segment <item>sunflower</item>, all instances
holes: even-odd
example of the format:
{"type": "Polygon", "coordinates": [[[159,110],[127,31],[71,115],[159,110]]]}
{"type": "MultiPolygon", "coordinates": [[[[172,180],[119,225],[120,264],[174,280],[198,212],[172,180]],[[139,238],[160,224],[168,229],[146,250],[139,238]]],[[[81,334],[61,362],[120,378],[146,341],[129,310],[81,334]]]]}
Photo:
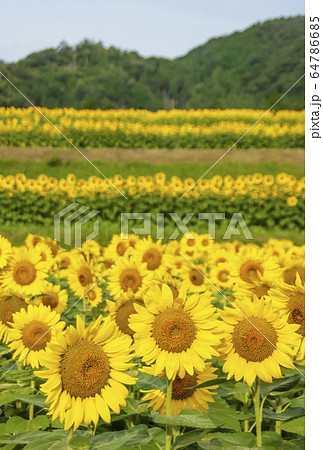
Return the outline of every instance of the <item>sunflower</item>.
{"type": "Polygon", "coordinates": [[[189,292],[202,292],[210,289],[210,282],[206,279],[207,275],[207,269],[206,264],[195,264],[193,265],[189,262],[183,257],[184,262],[179,271],[178,275],[188,287],[189,292]]]}
{"type": "Polygon", "coordinates": [[[85,287],[85,291],[86,293],[84,296],[91,308],[94,308],[99,305],[102,301],[103,296],[102,289],[96,284],[97,285],[85,287]]]}
{"type": "Polygon", "coordinates": [[[128,249],[129,245],[129,241],[122,234],[120,235],[113,235],[113,236],[107,248],[107,253],[109,254],[110,258],[114,260],[115,261],[119,260],[122,256],[124,256],[128,249]]]}
{"type": "Polygon", "coordinates": [[[87,262],[81,255],[77,257],[73,258],[69,268],[64,271],[64,275],[67,279],[70,289],[77,295],[83,295],[85,291],[86,287],[90,286],[94,284],[96,280],[93,264],[87,262]]]}
{"type": "Polygon", "coordinates": [[[3,288],[17,292],[26,295],[36,295],[40,294],[43,288],[49,267],[46,262],[42,261],[41,254],[39,250],[35,248],[19,247],[21,248],[13,248],[13,254],[6,271],[4,271],[1,277],[2,285],[3,288]]]}
{"type": "Polygon", "coordinates": [[[247,283],[241,280],[236,283],[234,287],[234,297],[243,300],[245,297],[252,301],[255,294],[259,298],[263,297],[268,295],[275,285],[274,281],[264,278],[258,271],[258,278],[254,279],[254,283],[247,283]]]}
{"type": "Polygon", "coordinates": [[[142,298],[143,293],[148,289],[152,281],[152,272],[147,270],[146,264],[136,262],[130,255],[121,260],[110,270],[107,288],[110,292],[111,296],[116,299],[127,298],[142,298]]]}
{"type": "Polygon", "coordinates": [[[10,241],[0,235],[0,269],[4,268],[7,264],[12,252],[12,247],[10,241]]]}
{"type": "Polygon", "coordinates": [[[222,262],[223,263],[218,263],[218,265],[213,267],[212,268],[210,272],[210,279],[215,286],[219,289],[231,289],[233,285],[233,283],[230,276],[231,271],[231,267],[230,264],[222,262]]]}
{"type": "Polygon", "coordinates": [[[65,430],[73,427],[75,431],[83,422],[87,427],[92,421],[96,427],[100,415],[104,421],[110,423],[111,419],[110,409],[118,415],[120,411],[120,406],[125,407],[128,391],[124,384],[135,384],[136,380],[124,372],[135,365],[130,362],[132,358],[131,337],[119,334],[116,325],[109,317],[103,321],[101,316],[86,328],[82,319],[77,315],[76,320],[76,327],[69,326],[64,335],[60,335],[56,344],[49,344],[49,350],[44,365],[47,369],[34,373],[39,377],[47,380],[39,389],[47,396],[46,403],[50,405],[48,414],[52,416],[52,420],[59,418],[65,430]]]}
{"type": "Polygon", "coordinates": [[[108,304],[108,310],[112,319],[116,324],[118,328],[122,333],[132,336],[134,332],[129,326],[129,317],[136,312],[134,304],[144,305],[143,301],[139,299],[138,300],[130,299],[120,299],[115,302],[110,301],[108,304]]]}
{"type": "Polygon", "coordinates": [[[67,290],[61,288],[59,285],[54,285],[51,283],[46,283],[42,291],[42,294],[34,299],[34,304],[38,305],[42,304],[46,306],[50,306],[51,310],[53,310],[60,314],[66,310],[68,298],[67,290]]]}
{"type": "Polygon", "coordinates": [[[154,242],[149,235],[148,238],[145,238],[138,241],[132,253],[134,258],[134,259],[147,264],[147,270],[154,272],[155,275],[159,276],[165,273],[165,269],[163,265],[163,258],[165,247],[160,241],[154,242]]]}
{"type": "MultiPolygon", "coordinates": [[[[172,415],[177,415],[184,409],[194,409],[201,412],[207,412],[209,408],[208,402],[214,402],[213,395],[209,390],[218,388],[215,381],[217,376],[214,372],[218,369],[211,367],[211,363],[207,363],[203,371],[196,371],[191,375],[186,372],[183,378],[181,378],[177,375],[172,383],[172,402],[171,400],[172,415]],[[200,384],[211,381],[215,380],[213,385],[206,387],[199,387],[200,384]]],[[[155,389],[155,390],[142,391],[146,394],[142,400],[145,401],[149,401],[148,407],[153,407],[153,412],[159,411],[160,414],[166,414],[166,407],[167,399],[166,395],[163,391],[155,389]]],[[[145,367],[141,371],[154,375],[154,367],[145,367]]],[[[166,377],[165,372],[161,376],[166,377]]]]}
{"type": "Polygon", "coordinates": [[[10,294],[5,292],[1,292],[0,295],[0,340],[2,339],[4,343],[6,343],[9,330],[10,331],[13,314],[19,311],[23,308],[23,309],[27,309],[28,304],[25,299],[17,295],[10,294]]]}
{"type": "Polygon", "coordinates": [[[8,343],[10,350],[14,351],[13,358],[19,357],[18,361],[29,365],[33,368],[37,368],[43,364],[43,358],[48,349],[48,343],[55,340],[55,336],[62,331],[66,323],[60,320],[60,315],[55,311],[51,311],[50,306],[38,305],[28,305],[27,310],[22,309],[14,314],[12,319],[11,328],[8,333],[8,343]]]}
{"type": "Polygon", "coordinates": [[[274,309],[271,302],[266,302],[264,298],[258,299],[255,295],[252,301],[248,299],[234,301],[236,309],[226,307],[218,313],[222,319],[219,326],[222,332],[221,337],[222,347],[218,349],[222,354],[221,358],[226,360],[222,369],[224,373],[228,373],[227,380],[234,375],[236,382],[242,378],[250,387],[257,376],[265,382],[272,382],[272,377],[281,378],[280,365],[289,368],[294,368],[293,361],[294,352],[293,347],[298,345],[300,340],[297,331],[300,325],[289,324],[287,314],[274,309]]]}
{"type": "Polygon", "coordinates": [[[25,243],[27,247],[34,247],[39,243],[44,242],[44,238],[42,236],[29,233],[25,239],[25,243]]]}
{"type": "Polygon", "coordinates": [[[276,262],[276,259],[261,249],[255,246],[250,245],[244,247],[242,251],[240,250],[238,254],[231,259],[232,266],[232,270],[231,274],[233,282],[238,282],[241,280],[248,283],[252,283],[258,280],[259,282],[261,274],[267,279],[276,280],[282,278],[282,270],[276,262]]]}
{"type": "Polygon", "coordinates": [[[298,359],[304,359],[305,353],[305,290],[304,285],[298,273],[296,276],[296,280],[294,286],[286,283],[278,283],[276,287],[270,290],[269,296],[273,303],[273,306],[279,310],[284,311],[288,316],[288,323],[300,325],[297,332],[301,337],[301,346],[298,350],[298,359]]]}
{"type": "Polygon", "coordinates": [[[52,254],[51,248],[49,247],[45,241],[44,242],[40,242],[36,244],[34,248],[38,250],[40,250],[39,251],[41,255],[41,260],[47,263],[49,268],[50,267],[53,266],[54,262],[55,264],[55,259],[52,254]]]}
{"type": "Polygon", "coordinates": [[[149,364],[156,362],[154,375],[159,376],[165,370],[168,379],[174,379],[178,373],[180,378],[184,377],[186,372],[193,376],[195,369],[201,371],[205,370],[205,359],[219,354],[214,348],[219,342],[219,338],[215,333],[218,327],[218,322],[215,315],[215,311],[211,303],[211,298],[209,294],[193,294],[182,299],[181,306],[174,299],[172,290],[164,283],[161,290],[158,286],[153,286],[143,298],[145,306],[134,304],[137,314],[133,314],[129,319],[129,327],[135,331],[134,340],[136,355],[141,356],[144,363],[149,364]]]}

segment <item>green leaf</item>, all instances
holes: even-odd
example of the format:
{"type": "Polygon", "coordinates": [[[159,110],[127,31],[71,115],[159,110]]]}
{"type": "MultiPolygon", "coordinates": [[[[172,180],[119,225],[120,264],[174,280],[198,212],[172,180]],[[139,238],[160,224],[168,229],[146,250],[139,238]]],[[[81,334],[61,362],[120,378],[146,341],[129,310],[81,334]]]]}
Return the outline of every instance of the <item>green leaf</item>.
{"type": "Polygon", "coordinates": [[[120,448],[124,446],[137,445],[147,443],[149,443],[152,439],[148,432],[148,427],[145,425],[138,425],[126,430],[111,432],[106,432],[99,435],[95,437],[91,440],[91,449],[107,449],[107,442],[108,444],[108,450],[115,450],[120,448]]]}
{"type": "Polygon", "coordinates": [[[19,400],[26,403],[33,404],[42,408],[46,407],[45,401],[45,397],[41,395],[23,395],[17,394],[16,396],[15,394],[15,399],[19,400]]]}
{"type": "Polygon", "coordinates": [[[282,421],[286,421],[292,419],[296,417],[304,416],[304,412],[305,413],[303,408],[288,408],[288,409],[281,413],[277,413],[271,410],[267,409],[263,409],[263,417],[267,419],[270,419],[282,421]]]}
{"type": "Polygon", "coordinates": [[[139,389],[144,390],[158,389],[165,393],[167,392],[167,380],[164,378],[160,377],[156,377],[152,375],[143,372],[139,372],[138,377],[137,383],[136,384],[139,389]]]}
{"type": "Polygon", "coordinates": [[[267,450],[274,450],[282,447],[283,441],[282,437],[277,433],[273,431],[263,431],[262,434],[262,444],[266,449],[267,450]]]}
{"type": "Polygon", "coordinates": [[[10,417],[6,423],[6,433],[11,434],[17,434],[22,433],[26,431],[28,431],[28,421],[18,416],[12,416],[14,417],[10,417]]]}
{"type": "Polygon", "coordinates": [[[33,419],[28,421],[28,429],[29,431],[36,430],[40,430],[38,429],[45,430],[49,425],[49,420],[48,416],[44,415],[39,415],[41,416],[37,416],[33,419]]]}
{"type": "Polygon", "coordinates": [[[288,432],[292,433],[301,434],[299,435],[305,436],[305,417],[300,417],[285,423],[281,424],[281,429],[288,432]]]}
{"type": "Polygon", "coordinates": [[[254,434],[250,432],[224,433],[217,432],[215,433],[211,433],[207,435],[205,439],[209,440],[210,438],[212,444],[216,447],[219,442],[227,446],[231,446],[228,448],[233,448],[233,446],[251,448],[256,446],[256,438],[254,434]]]}
{"type": "Polygon", "coordinates": [[[301,375],[287,375],[284,379],[280,379],[276,380],[272,383],[267,383],[261,382],[260,385],[260,394],[264,396],[268,396],[270,393],[275,392],[283,392],[288,391],[295,387],[299,382],[301,377],[301,375]]]}
{"type": "Polygon", "coordinates": [[[85,450],[90,448],[90,440],[88,437],[80,436],[73,436],[68,442],[69,448],[77,450],[85,450]]]}
{"type": "MultiPolygon", "coordinates": [[[[213,421],[205,414],[198,413],[193,410],[184,410],[185,414],[181,414],[176,416],[172,416],[160,415],[158,413],[152,414],[152,418],[155,423],[160,424],[178,426],[185,426],[194,428],[211,429],[216,427],[213,421]],[[192,411],[191,415],[186,413],[192,411]]],[[[222,426],[223,422],[222,420],[221,424],[222,426]]]]}
{"type": "Polygon", "coordinates": [[[207,432],[207,430],[203,430],[205,431],[195,431],[185,432],[184,434],[177,436],[177,437],[172,447],[172,450],[176,450],[182,448],[189,448],[190,445],[195,443],[199,441],[204,437],[207,432]]]}

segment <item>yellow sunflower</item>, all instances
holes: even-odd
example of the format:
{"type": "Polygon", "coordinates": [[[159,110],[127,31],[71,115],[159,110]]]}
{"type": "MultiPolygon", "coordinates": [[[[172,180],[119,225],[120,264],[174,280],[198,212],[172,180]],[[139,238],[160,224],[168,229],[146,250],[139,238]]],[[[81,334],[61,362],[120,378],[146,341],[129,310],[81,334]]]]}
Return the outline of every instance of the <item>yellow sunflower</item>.
{"type": "Polygon", "coordinates": [[[130,256],[127,255],[121,260],[109,271],[107,288],[114,299],[129,298],[133,297],[137,299],[142,297],[149,287],[152,281],[152,272],[147,270],[146,264],[137,262],[130,256]]]}
{"type": "Polygon", "coordinates": [[[218,313],[222,319],[219,326],[222,332],[221,337],[222,347],[218,349],[222,354],[221,358],[226,360],[222,369],[224,373],[228,373],[227,380],[234,375],[236,381],[243,379],[250,387],[257,376],[265,382],[272,382],[272,377],[281,378],[280,365],[289,368],[294,368],[293,361],[294,352],[293,348],[299,344],[299,336],[297,332],[299,325],[289,324],[287,314],[274,309],[271,302],[265,302],[264,298],[258,299],[255,295],[252,301],[245,299],[243,301],[235,300],[235,309],[227,307],[218,313]]]}
{"type": "Polygon", "coordinates": [[[37,376],[47,380],[39,389],[47,396],[46,403],[50,405],[48,414],[52,416],[52,420],[58,418],[64,425],[65,430],[73,427],[75,431],[81,424],[90,425],[92,421],[96,427],[100,416],[105,421],[109,423],[111,419],[110,409],[117,414],[120,412],[120,406],[126,406],[128,391],[124,384],[135,384],[136,380],[125,372],[134,365],[130,362],[132,358],[131,337],[119,334],[115,324],[109,317],[103,321],[101,316],[86,328],[82,319],[77,315],[76,320],[76,328],[70,325],[64,334],[58,335],[58,341],[55,345],[49,344],[49,351],[44,362],[45,370],[36,372],[37,376]]]}
{"type": "Polygon", "coordinates": [[[218,265],[211,268],[210,275],[209,274],[210,280],[214,285],[215,286],[219,289],[231,289],[233,285],[230,274],[231,272],[231,265],[227,263],[221,262],[223,263],[218,263],[218,265]]]}
{"type": "Polygon", "coordinates": [[[133,305],[136,304],[144,305],[143,301],[139,299],[138,300],[130,299],[120,299],[115,302],[109,301],[107,308],[113,321],[114,321],[121,332],[130,336],[134,335],[134,331],[129,327],[129,318],[131,315],[137,313],[133,305]]]}
{"type": "Polygon", "coordinates": [[[188,287],[189,292],[202,292],[210,289],[211,284],[206,278],[208,278],[207,269],[206,264],[195,264],[193,265],[189,262],[183,257],[184,261],[178,273],[179,276],[188,287]]]}
{"type": "MultiPolygon", "coordinates": [[[[217,376],[214,372],[218,369],[211,367],[211,363],[207,363],[204,371],[195,370],[192,376],[186,372],[183,378],[181,378],[177,375],[172,383],[172,399],[171,403],[172,415],[177,415],[184,409],[194,409],[201,412],[207,412],[209,409],[208,402],[214,402],[213,396],[215,394],[209,391],[217,388],[216,381],[217,376]],[[200,384],[214,380],[214,385],[206,387],[198,387],[200,384]]],[[[166,410],[167,398],[164,392],[158,389],[143,391],[145,395],[142,400],[145,401],[149,401],[148,407],[152,407],[154,413],[158,410],[160,414],[166,414],[166,410]]],[[[146,367],[141,370],[152,375],[154,375],[154,367],[146,367]]]]}
{"type": "Polygon", "coordinates": [[[23,309],[27,309],[28,303],[25,299],[17,295],[10,294],[5,292],[1,292],[0,295],[0,340],[2,339],[5,344],[7,341],[8,333],[11,327],[11,325],[13,314],[19,311],[23,308],[23,309]]]}
{"type": "Polygon", "coordinates": [[[46,262],[42,261],[41,255],[39,250],[35,248],[19,247],[21,248],[13,248],[13,254],[6,269],[0,278],[3,288],[17,292],[20,294],[29,295],[36,295],[40,294],[45,283],[44,279],[47,277],[49,268],[46,262]]]}
{"type": "Polygon", "coordinates": [[[87,262],[82,256],[78,256],[73,258],[71,263],[69,267],[64,271],[64,275],[67,279],[70,289],[77,295],[83,295],[87,286],[91,286],[96,282],[96,277],[93,265],[87,262]]]}
{"type": "Polygon", "coordinates": [[[113,236],[107,248],[107,252],[111,258],[115,261],[119,260],[127,251],[129,247],[129,243],[128,239],[125,239],[124,236],[120,235],[113,235],[113,236]]]}
{"type": "Polygon", "coordinates": [[[0,235],[0,269],[4,268],[7,264],[12,252],[12,247],[10,241],[0,235]]]}
{"type": "Polygon", "coordinates": [[[294,285],[290,285],[286,283],[278,283],[277,286],[269,291],[269,297],[272,301],[275,308],[288,314],[288,323],[300,325],[297,332],[301,337],[301,342],[300,347],[297,351],[297,358],[300,360],[304,359],[305,353],[305,287],[298,273],[296,276],[296,280],[294,285]]]}
{"type": "Polygon", "coordinates": [[[68,295],[66,290],[61,288],[59,285],[54,285],[51,283],[46,283],[42,291],[42,294],[34,299],[34,304],[38,305],[42,304],[46,306],[50,306],[51,310],[53,310],[60,314],[65,311],[67,307],[68,295]]]}
{"type": "Polygon", "coordinates": [[[147,269],[155,274],[160,276],[165,272],[165,268],[163,264],[163,259],[165,247],[160,241],[154,242],[149,235],[148,238],[141,239],[137,242],[135,247],[132,252],[134,259],[141,262],[147,264],[147,269]]]}
{"type": "Polygon", "coordinates": [[[91,286],[91,285],[85,288],[86,295],[85,293],[84,297],[92,308],[94,308],[99,305],[102,301],[103,295],[102,290],[97,284],[93,286],[91,286]]]}
{"type": "Polygon", "coordinates": [[[193,376],[195,370],[205,371],[205,360],[219,354],[214,347],[219,344],[219,338],[215,333],[218,328],[218,322],[215,314],[215,310],[211,304],[211,298],[209,294],[193,294],[182,299],[182,302],[175,302],[171,289],[164,283],[161,290],[158,286],[153,286],[143,298],[145,306],[134,304],[137,314],[130,315],[129,326],[135,331],[134,340],[136,355],[142,357],[143,362],[150,364],[156,362],[155,369],[155,376],[160,375],[164,369],[168,379],[174,379],[178,373],[180,378],[184,377],[186,372],[193,376]]]}
{"type": "Polygon", "coordinates": [[[282,277],[282,270],[275,260],[277,259],[267,253],[258,247],[249,245],[245,247],[231,260],[232,266],[232,270],[231,274],[233,282],[238,282],[241,280],[248,283],[252,283],[260,279],[260,275],[264,276],[266,279],[277,280],[282,277]]]}
{"type": "Polygon", "coordinates": [[[48,350],[48,346],[49,342],[55,341],[55,336],[62,331],[66,323],[60,320],[60,316],[56,311],[52,311],[49,306],[39,305],[28,305],[27,310],[23,309],[13,314],[11,328],[8,333],[8,345],[10,350],[14,351],[13,358],[19,357],[18,361],[23,363],[23,365],[29,365],[33,368],[37,368],[43,364],[43,358],[48,350]]]}

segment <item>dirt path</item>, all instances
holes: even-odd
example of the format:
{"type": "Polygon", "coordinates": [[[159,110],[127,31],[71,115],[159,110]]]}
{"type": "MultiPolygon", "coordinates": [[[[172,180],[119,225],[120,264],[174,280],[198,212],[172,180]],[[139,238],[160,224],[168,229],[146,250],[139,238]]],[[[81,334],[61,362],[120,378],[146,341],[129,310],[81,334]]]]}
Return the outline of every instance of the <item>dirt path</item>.
{"type": "MultiPolygon", "coordinates": [[[[125,162],[140,161],[159,163],[186,162],[215,162],[227,151],[223,149],[127,149],[81,149],[82,153],[90,160],[113,161],[125,162]]],[[[305,154],[304,149],[233,149],[223,157],[223,161],[259,162],[270,161],[274,161],[290,163],[304,167],[305,159],[305,154]]],[[[24,160],[48,160],[54,158],[58,158],[63,161],[66,160],[79,160],[84,158],[76,149],[56,148],[14,148],[0,147],[0,158],[24,160]]]]}

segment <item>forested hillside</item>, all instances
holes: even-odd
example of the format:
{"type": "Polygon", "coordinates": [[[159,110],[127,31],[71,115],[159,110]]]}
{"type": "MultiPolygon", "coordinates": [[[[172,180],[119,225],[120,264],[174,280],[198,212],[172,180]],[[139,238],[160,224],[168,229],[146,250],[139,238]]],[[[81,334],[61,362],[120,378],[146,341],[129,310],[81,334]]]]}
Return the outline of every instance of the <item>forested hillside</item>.
{"type": "MultiPolygon", "coordinates": [[[[74,47],[63,42],[57,47],[34,53],[15,63],[5,63],[0,61],[0,70],[14,83],[38,106],[86,108],[142,108],[150,110],[180,108],[267,108],[304,73],[304,16],[276,19],[257,24],[241,32],[237,32],[230,35],[212,39],[183,56],[172,60],[155,57],[145,58],[134,52],[122,51],[113,47],[105,48],[101,42],[95,43],[85,40],[74,47]]],[[[27,101],[0,76],[0,106],[28,106],[27,101]]],[[[302,81],[280,102],[277,108],[300,109],[304,108],[304,82],[302,81]]]]}

